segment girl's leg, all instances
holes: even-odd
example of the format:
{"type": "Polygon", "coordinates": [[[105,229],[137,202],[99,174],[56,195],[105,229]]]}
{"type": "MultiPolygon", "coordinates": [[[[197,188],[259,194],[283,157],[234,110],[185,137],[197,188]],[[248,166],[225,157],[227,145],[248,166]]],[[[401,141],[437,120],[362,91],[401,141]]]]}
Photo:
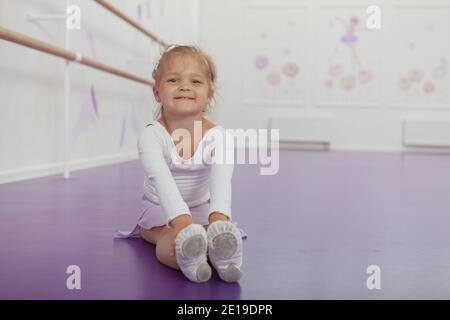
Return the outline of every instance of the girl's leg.
{"type": "Polygon", "coordinates": [[[148,242],[152,244],[156,245],[158,239],[162,237],[169,229],[167,226],[160,226],[149,229],[146,229],[139,226],[141,236],[148,242]]]}
{"type": "Polygon", "coordinates": [[[158,227],[155,227],[151,229],[145,229],[140,226],[140,233],[143,238],[148,242],[156,245],[156,255],[159,262],[176,270],[180,270],[175,256],[170,254],[171,250],[172,244],[176,236],[174,233],[173,229],[170,229],[166,226],[162,226],[158,227]]]}
{"type": "Polygon", "coordinates": [[[143,238],[151,243],[156,244],[156,255],[158,260],[163,264],[177,270],[181,270],[188,279],[195,282],[204,282],[210,279],[211,273],[211,269],[207,262],[207,234],[203,227],[193,223],[191,215],[181,215],[170,221],[171,228],[164,226],[156,227],[149,230],[140,227],[140,232],[143,238]]]}
{"type": "Polygon", "coordinates": [[[180,270],[176,257],[174,250],[175,240],[177,236],[180,231],[188,226],[193,223],[191,216],[185,215],[181,215],[171,221],[172,228],[168,228],[167,226],[160,226],[149,229],[145,229],[140,226],[140,233],[143,238],[148,242],[156,245],[156,256],[159,262],[176,270],[180,270]]]}

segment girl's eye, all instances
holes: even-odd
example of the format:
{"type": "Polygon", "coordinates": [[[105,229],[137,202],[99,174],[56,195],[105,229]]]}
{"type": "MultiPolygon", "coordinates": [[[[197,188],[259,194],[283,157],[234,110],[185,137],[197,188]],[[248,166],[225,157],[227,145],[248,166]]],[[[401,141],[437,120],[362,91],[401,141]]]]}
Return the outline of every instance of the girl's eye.
{"type": "MultiPolygon", "coordinates": [[[[171,78],[166,81],[168,82],[172,82],[172,83],[177,81],[177,79],[173,78],[171,78]]],[[[202,82],[198,80],[194,80],[191,82],[198,84],[202,83],[202,82]]]]}

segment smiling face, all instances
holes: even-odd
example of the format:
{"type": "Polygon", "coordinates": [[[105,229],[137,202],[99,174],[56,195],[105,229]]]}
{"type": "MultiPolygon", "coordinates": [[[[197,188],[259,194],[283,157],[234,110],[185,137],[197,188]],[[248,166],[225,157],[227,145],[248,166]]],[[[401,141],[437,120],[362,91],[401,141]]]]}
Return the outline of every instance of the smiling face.
{"type": "Polygon", "coordinates": [[[206,106],[213,97],[213,92],[207,74],[206,67],[201,64],[194,56],[186,54],[176,54],[171,57],[163,64],[161,75],[153,88],[153,91],[156,101],[162,104],[165,114],[169,114],[176,117],[201,115],[206,106]]]}

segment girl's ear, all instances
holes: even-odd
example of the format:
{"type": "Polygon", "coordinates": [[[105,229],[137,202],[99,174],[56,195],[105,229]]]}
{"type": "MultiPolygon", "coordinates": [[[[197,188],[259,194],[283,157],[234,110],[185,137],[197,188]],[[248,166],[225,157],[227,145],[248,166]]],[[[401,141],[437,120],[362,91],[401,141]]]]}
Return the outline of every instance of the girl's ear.
{"type": "Polygon", "coordinates": [[[153,85],[152,89],[153,91],[154,96],[157,102],[160,103],[161,101],[161,99],[159,95],[159,91],[156,86],[157,85],[153,85]]]}

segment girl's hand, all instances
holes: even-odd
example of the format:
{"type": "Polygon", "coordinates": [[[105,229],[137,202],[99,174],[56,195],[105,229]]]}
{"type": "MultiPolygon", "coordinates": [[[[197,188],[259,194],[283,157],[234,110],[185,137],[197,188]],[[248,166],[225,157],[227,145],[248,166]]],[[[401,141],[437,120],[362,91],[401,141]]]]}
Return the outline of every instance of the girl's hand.
{"type": "Polygon", "coordinates": [[[176,245],[175,238],[177,237],[174,237],[170,245],[169,254],[171,256],[175,256],[176,245]]]}
{"type": "Polygon", "coordinates": [[[179,232],[189,225],[190,224],[181,224],[174,227],[172,229],[172,241],[170,242],[169,253],[170,256],[175,256],[176,252],[176,238],[179,232]]]}
{"type": "Polygon", "coordinates": [[[170,244],[169,255],[171,256],[175,256],[176,246],[176,241],[175,241],[178,234],[181,230],[193,223],[192,217],[189,215],[180,215],[174,219],[169,223],[172,229],[172,240],[170,244]]]}

